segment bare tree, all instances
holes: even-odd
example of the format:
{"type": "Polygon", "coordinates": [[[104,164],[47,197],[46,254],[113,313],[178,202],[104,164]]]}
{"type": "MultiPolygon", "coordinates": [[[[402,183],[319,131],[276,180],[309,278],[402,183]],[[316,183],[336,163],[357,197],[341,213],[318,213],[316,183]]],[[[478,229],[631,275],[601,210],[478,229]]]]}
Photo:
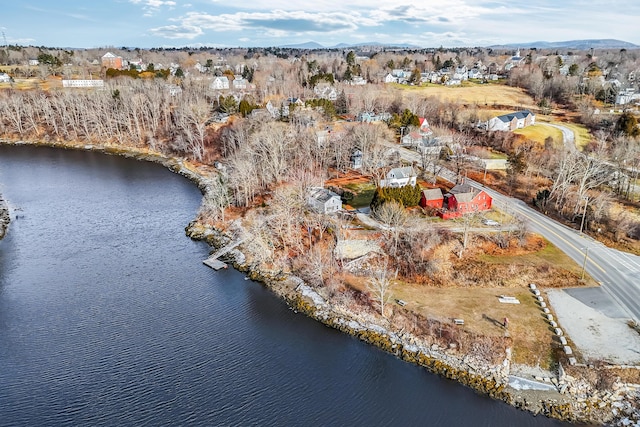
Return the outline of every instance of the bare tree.
{"type": "Polygon", "coordinates": [[[385,309],[385,305],[389,302],[391,295],[391,291],[393,287],[393,281],[397,275],[397,273],[390,273],[388,269],[387,260],[374,270],[372,275],[367,282],[367,289],[371,294],[374,300],[378,303],[382,317],[386,318],[385,309]]]}
{"type": "Polygon", "coordinates": [[[462,227],[461,231],[462,235],[461,242],[461,247],[457,257],[462,258],[464,252],[469,246],[472,243],[474,235],[474,228],[479,224],[480,220],[480,216],[478,212],[474,211],[463,214],[460,221],[462,227]]]}
{"type": "Polygon", "coordinates": [[[393,244],[392,251],[392,255],[396,256],[399,236],[402,228],[407,224],[409,217],[406,210],[402,204],[396,201],[387,201],[378,207],[372,212],[373,216],[385,226],[385,231],[392,239],[393,244]]]}
{"type": "Polygon", "coordinates": [[[230,206],[231,198],[225,181],[222,176],[217,176],[209,185],[206,193],[199,213],[201,217],[224,221],[225,219],[225,209],[230,206]]]}

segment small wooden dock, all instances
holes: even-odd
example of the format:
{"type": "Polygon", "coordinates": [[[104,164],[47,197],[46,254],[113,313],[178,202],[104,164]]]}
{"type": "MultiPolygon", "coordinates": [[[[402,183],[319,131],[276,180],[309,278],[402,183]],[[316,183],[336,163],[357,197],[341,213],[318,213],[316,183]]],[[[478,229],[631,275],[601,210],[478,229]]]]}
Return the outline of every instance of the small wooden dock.
{"type": "Polygon", "coordinates": [[[225,269],[228,267],[227,264],[213,257],[210,257],[203,261],[203,264],[217,271],[221,269],[225,269]]]}
{"type": "Polygon", "coordinates": [[[219,260],[219,258],[234,249],[245,240],[243,239],[239,239],[218,250],[212,254],[205,260],[203,262],[205,265],[217,271],[221,269],[225,269],[228,267],[227,264],[219,260]]]}

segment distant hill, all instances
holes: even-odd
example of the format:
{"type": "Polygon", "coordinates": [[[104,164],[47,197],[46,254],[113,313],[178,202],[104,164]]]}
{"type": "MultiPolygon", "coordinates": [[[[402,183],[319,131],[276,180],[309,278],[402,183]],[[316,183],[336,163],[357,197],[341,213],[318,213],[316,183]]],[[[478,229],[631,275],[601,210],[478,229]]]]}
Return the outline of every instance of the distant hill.
{"type": "Polygon", "coordinates": [[[551,49],[558,48],[586,50],[593,48],[596,49],[627,49],[640,48],[640,46],[624,41],[613,39],[588,39],[586,40],[578,40],[551,42],[543,41],[515,44],[510,44],[490,46],[492,48],[519,48],[523,49],[530,48],[551,49]]]}
{"type": "Polygon", "coordinates": [[[305,43],[293,44],[283,45],[279,46],[280,48],[299,49],[324,49],[325,47],[318,43],[316,42],[310,41],[305,43]]]}
{"type": "Polygon", "coordinates": [[[344,49],[342,48],[372,47],[397,48],[420,49],[421,47],[404,43],[392,44],[388,43],[372,42],[365,42],[363,43],[341,43],[336,45],[330,48],[344,49]]]}
{"type": "MultiPolygon", "coordinates": [[[[582,40],[561,41],[555,42],[541,41],[488,46],[495,49],[526,49],[530,48],[549,49],[574,49],[578,50],[601,49],[631,49],[640,48],[640,46],[624,41],[613,39],[586,39],[582,40]]],[[[419,46],[401,43],[396,44],[390,43],[371,42],[355,43],[340,43],[333,46],[325,46],[319,43],[312,41],[304,43],[281,45],[280,48],[313,50],[316,49],[352,49],[368,47],[390,49],[398,48],[401,49],[422,49],[419,46]]]]}
{"type": "Polygon", "coordinates": [[[305,43],[282,45],[278,47],[284,48],[297,49],[341,49],[363,47],[375,47],[394,48],[398,48],[419,49],[420,47],[414,45],[402,44],[388,44],[376,42],[352,43],[340,43],[336,45],[332,46],[324,46],[316,42],[310,41],[305,43]]]}

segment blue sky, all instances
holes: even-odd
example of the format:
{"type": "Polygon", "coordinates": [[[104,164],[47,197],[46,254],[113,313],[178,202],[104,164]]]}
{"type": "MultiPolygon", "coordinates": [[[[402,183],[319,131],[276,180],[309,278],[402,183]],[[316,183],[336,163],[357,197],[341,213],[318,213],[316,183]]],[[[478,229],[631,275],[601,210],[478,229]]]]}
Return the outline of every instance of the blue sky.
{"type": "Polygon", "coordinates": [[[343,42],[353,44],[368,42],[404,43],[425,47],[485,46],[497,44],[605,38],[617,39],[640,45],[640,2],[636,0],[591,1],[583,0],[502,1],[470,0],[426,0],[409,2],[401,0],[313,0],[253,0],[249,1],[209,0],[67,0],[63,1],[37,0],[6,1],[0,7],[0,26],[9,44],[61,47],[88,48],[114,46],[149,48],[155,47],[210,46],[230,47],[241,46],[275,46],[313,41],[329,47],[343,42]]]}

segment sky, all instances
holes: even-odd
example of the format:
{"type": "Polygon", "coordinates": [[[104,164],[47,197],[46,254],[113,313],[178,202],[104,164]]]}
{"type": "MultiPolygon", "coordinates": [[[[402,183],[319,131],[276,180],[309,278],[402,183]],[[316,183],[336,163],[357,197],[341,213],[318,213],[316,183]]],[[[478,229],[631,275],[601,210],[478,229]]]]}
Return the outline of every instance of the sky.
{"type": "Polygon", "coordinates": [[[525,0],[427,0],[415,1],[393,0],[249,0],[101,0],[97,1],[77,0],[24,0],[18,1],[0,0],[0,27],[8,44],[73,48],[127,47],[258,47],[291,45],[313,41],[329,48],[340,43],[356,44],[374,42],[389,44],[405,44],[423,47],[466,47],[524,43],[538,41],[560,41],[590,39],[616,39],[640,45],[640,0],[525,0]]]}

